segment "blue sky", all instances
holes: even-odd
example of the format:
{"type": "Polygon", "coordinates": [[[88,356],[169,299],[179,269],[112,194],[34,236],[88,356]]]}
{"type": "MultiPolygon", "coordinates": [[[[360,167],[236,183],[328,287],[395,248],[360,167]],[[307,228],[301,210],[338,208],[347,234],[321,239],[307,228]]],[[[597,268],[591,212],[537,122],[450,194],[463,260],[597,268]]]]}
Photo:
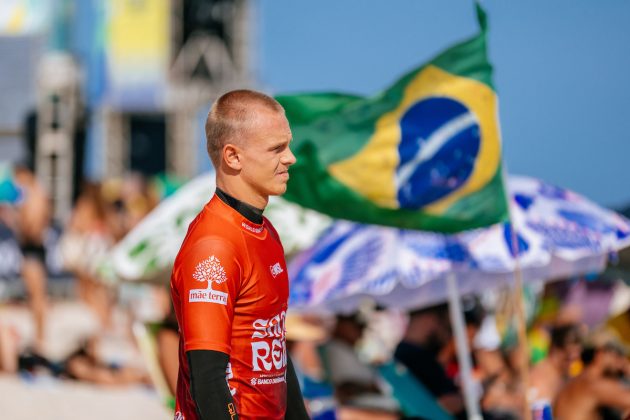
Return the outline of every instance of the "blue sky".
{"type": "MultiPolygon", "coordinates": [[[[584,0],[532,0],[517,2],[501,0],[485,0],[483,4],[489,16],[489,40],[490,58],[495,67],[495,82],[499,95],[505,161],[510,173],[535,176],[580,193],[603,205],[618,206],[630,203],[630,48],[630,2],[621,0],[588,1],[584,0]]],[[[370,95],[382,90],[406,71],[426,61],[455,42],[473,35],[478,30],[472,1],[440,0],[320,0],[313,2],[290,0],[257,0],[255,4],[255,49],[256,76],[259,83],[272,93],[331,90],[370,95]]]]}

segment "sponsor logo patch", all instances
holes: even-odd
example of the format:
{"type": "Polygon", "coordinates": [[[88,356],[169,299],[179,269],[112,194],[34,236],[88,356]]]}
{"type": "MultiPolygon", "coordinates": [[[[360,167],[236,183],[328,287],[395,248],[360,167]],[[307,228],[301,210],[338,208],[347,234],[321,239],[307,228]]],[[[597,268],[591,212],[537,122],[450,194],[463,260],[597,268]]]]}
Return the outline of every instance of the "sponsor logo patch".
{"type": "Polygon", "coordinates": [[[245,222],[241,222],[243,223],[241,224],[243,228],[251,232],[258,234],[262,232],[263,228],[263,226],[259,226],[259,227],[251,225],[245,222]]]}
{"type": "Polygon", "coordinates": [[[230,416],[231,419],[234,419],[236,416],[237,415],[236,410],[233,403],[229,403],[228,405],[228,409],[230,416]]]}
{"type": "Polygon", "coordinates": [[[271,385],[286,382],[285,374],[280,376],[272,377],[268,377],[252,378],[250,381],[251,385],[271,385]]]}
{"type": "Polygon", "coordinates": [[[212,283],[221,284],[227,281],[227,276],[223,267],[218,258],[212,256],[198,264],[192,277],[199,282],[208,282],[207,287],[203,289],[191,289],[189,292],[189,302],[200,302],[215,303],[227,305],[228,293],[212,289],[212,283]]]}
{"type": "Polygon", "coordinates": [[[282,273],[284,271],[281,266],[279,262],[278,262],[271,266],[270,265],[270,270],[272,275],[274,278],[278,275],[282,273]]]}
{"type": "Polygon", "coordinates": [[[284,370],[287,363],[287,355],[285,333],[285,327],[286,311],[282,312],[268,319],[257,319],[251,324],[254,330],[252,337],[251,347],[252,351],[252,364],[254,372],[272,372],[284,370]]]}

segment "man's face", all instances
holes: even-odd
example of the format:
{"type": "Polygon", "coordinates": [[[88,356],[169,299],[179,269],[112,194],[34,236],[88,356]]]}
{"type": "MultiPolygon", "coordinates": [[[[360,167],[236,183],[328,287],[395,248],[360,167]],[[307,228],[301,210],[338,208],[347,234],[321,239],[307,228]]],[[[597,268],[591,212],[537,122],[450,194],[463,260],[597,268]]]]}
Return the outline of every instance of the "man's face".
{"type": "Polygon", "coordinates": [[[607,349],[602,349],[599,354],[600,362],[604,376],[613,378],[617,377],[619,364],[618,357],[617,353],[611,350],[607,349]]]}
{"type": "Polygon", "coordinates": [[[288,170],[290,166],[296,162],[296,158],[291,151],[289,145],[292,138],[292,134],[287,120],[284,114],[264,109],[259,110],[248,128],[244,130],[241,151],[242,160],[241,175],[247,184],[258,194],[266,199],[269,195],[281,195],[286,191],[289,175],[288,170]]]}
{"type": "Polygon", "coordinates": [[[425,340],[424,347],[429,351],[436,354],[448,343],[452,336],[449,319],[440,314],[434,314],[427,318],[426,325],[430,330],[425,340]]]}
{"type": "Polygon", "coordinates": [[[625,354],[618,350],[614,349],[610,349],[606,350],[603,350],[602,361],[604,376],[615,379],[623,378],[627,375],[628,360],[625,355],[625,354]]]}
{"type": "Polygon", "coordinates": [[[579,360],[582,349],[581,341],[577,340],[571,340],[564,347],[567,364],[569,365],[575,361],[579,360]]]}

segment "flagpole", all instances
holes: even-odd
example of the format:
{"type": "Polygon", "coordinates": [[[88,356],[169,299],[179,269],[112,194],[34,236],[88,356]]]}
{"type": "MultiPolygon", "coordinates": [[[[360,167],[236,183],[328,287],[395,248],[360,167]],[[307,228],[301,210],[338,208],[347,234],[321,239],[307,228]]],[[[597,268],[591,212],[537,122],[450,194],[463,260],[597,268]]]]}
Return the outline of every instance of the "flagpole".
{"type": "Polygon", "coordinates": [[[449,312],[453,329],[457,357],[460,369],[460,376],[462,383],[464,402],[469,420],[483,420],[480,411],[478,398],[472,376],[472,365],[470,348],[465,329],[465,321],[462,310],[458,288],[456,275],[454,271],[450,271],[447,275],[446,279],[449,305],[449,312]]]}
{"type": "Polygon", "coordinates": [[[528,399],[529,381],[529,349],[526,331],[526,320],[524,304],[522,273],[518,248],[518,242],[517,237],[513,223],[510,220],[510,226],[512,241],[512,248],[516,249],[514,277],[515,281],[514,288],[514,298],[516,301],[517,329],[519,345],[524,354],[521,361],[520,371],[525,393],[525,407],[524,420],[531,420],[531,412],[529,408],[530,402],[528,399]]]}
{"type": "MultiPolygon", "coordinates": [[[[511,204],[510,192],[505,189],[507,183],[506,166],[502,159],[503,167],[501,176],[503,184],[503,191],[507,191],[506,200],[511,237],[511,248],[514,252],[515,269],[514,270],[514,286],[515,290],[513,298],[516,300],[517,330],[519,345],[524,352],[524,356],[519,369],[524,387],[525,400],[525,404],[523,408],[523,420],[532,420],[532,416],[528,399],[529,375],[529,350],[526,332],[526,324],[523,293],[522,268],[520,262],[520,255],[518,245],[518,238],[516,232],[510,204],[511,204]]],[[[487,22],[485,18],[485,14],[480,15],[481,7],[481,0],[474,0],[480,25],[483,31],[487,31],[487,22]],[[480,16],[484,16],[482,20],[480,16]]],[[[499,124],[498,112],[497,108],[497,124],[499,124]]]]}

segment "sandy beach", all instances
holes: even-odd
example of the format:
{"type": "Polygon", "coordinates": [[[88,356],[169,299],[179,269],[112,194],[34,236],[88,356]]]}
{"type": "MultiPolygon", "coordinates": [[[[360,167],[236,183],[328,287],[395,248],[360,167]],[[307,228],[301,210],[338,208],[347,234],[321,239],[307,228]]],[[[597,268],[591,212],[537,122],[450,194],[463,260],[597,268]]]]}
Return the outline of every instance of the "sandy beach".
{"type": "Polygon", "coordinates": [[[171,419],[173,415],[169,411],[160,401],[156,393],[149,388],[137,387],[127,387],[111,388],[83,383],[55,379],[48,377],[40,377],[36,379],[29,379],[6,374],[0,376],[0,410],[4,419],[19,420],[109,420],[113,419],[122,420],[134,420],[141,419],[164,420],[171,419]]]}

